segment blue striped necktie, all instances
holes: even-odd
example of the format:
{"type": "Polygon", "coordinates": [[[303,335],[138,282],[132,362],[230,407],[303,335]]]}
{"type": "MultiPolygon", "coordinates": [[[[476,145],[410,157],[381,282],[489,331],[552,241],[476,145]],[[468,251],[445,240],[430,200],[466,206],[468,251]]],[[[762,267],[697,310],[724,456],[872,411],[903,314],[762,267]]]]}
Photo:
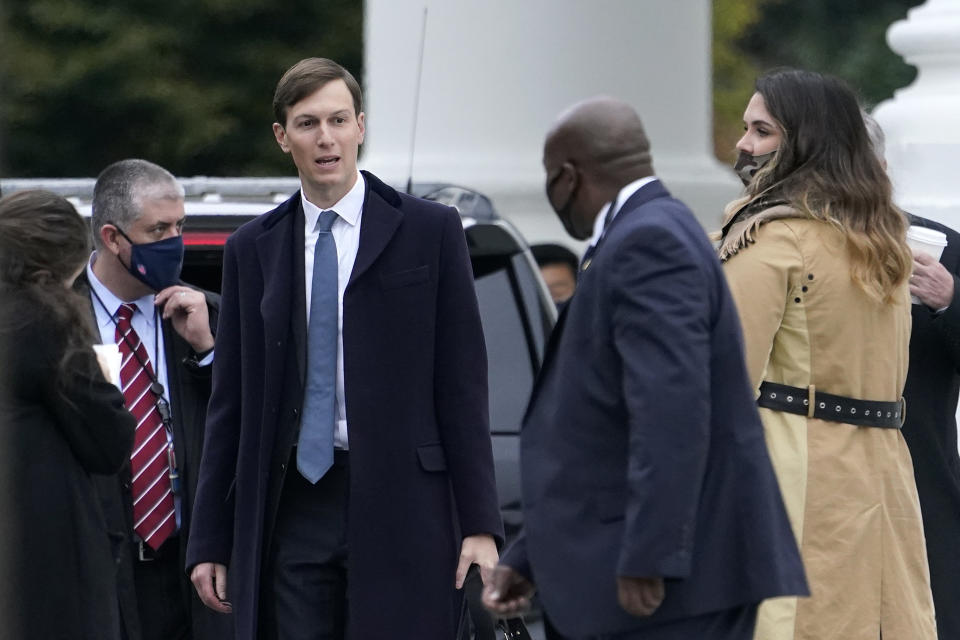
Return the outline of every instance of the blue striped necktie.
{"type": "Polygon", "coordinates": [[[307,371],[297,455],[297,469],[311,483],[315,484],[333,464],[333,439],[336,420],[336,377],[338,330],[338,262],[336,244],[330,229],[337,217],[335,210],[322,211],[315,228],[320,232],[315,247],[308,334],[307,371]]]}

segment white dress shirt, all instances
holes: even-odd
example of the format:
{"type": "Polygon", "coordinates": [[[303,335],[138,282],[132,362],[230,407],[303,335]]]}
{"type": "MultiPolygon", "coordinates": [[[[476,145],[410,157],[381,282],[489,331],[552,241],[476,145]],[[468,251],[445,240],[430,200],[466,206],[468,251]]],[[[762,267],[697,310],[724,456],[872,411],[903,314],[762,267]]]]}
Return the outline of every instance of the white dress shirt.
{"type": "Polygon", "coordinates": [[[589,242],[589,246],[595,246],[600,240],[607,226],[606,217],[611,210],[615,218],[623,204],[635,193],[641,188],[646,185],[657,180],[656,176],[648,176],[643,178],[636,180],[624,186],[618,193],[613,202],[613,206],[610,208],[610,202],[605,203],[601,209],[595,220],[593,234],[589,242]]]}
{"type": "Polygon", "coordinates": [[[365,191],[365,181],[358,171],[357,178],[353,186],[342,199],[327,209],[322,209],[309,202],[301,189],[302,205],[305,217],[304,250],[306,321],[309,328],[315,246],[320,233],[315,228],[321,212],[327,210],[334,210],[338,215],[331,228],[337,250],[338,264],[338,325],[335,405],[337,422],[334,437],[334,447],[340,449],[348,449],[348,436],[344,390],[343,345],[342,333],[343,323],[343,303],[344,293],[353,269],[359,246],[361,222],[365,191]]]}
{"type": "Polygon", "coordinates": [[[97,326],[102,344],[115,344],[117,310],[122,303],[132,304],[138,311],[132,315],[131,324],[144,346],[151,365],[158,380],[164,389],[164,398],[170,402],[166,361],[162,328],[159,324],[159,313],[155,312],[154,297],[152,293],[132,301],[124,301],[115,296],[94,274],[92,266],[97,254],[94,254],[87,266],[86,273],[91,292],[92,302],[96,316],[97,326]]]}

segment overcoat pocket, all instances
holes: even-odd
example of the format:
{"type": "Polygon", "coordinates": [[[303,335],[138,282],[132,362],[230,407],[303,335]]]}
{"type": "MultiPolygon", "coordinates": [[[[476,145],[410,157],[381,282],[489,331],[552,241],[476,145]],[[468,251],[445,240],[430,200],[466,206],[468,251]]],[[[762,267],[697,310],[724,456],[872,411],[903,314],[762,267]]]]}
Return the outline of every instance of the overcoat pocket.
{"type": "Polygon", "coordinates": [[[429,279],[429,265],[423,265],[415,268],[391,273],[385,273],[380,275],[381,287],[385,289],[390,289],[419,284],[425,282],[429,279]]]}
{"type": "Polygon", "coordinates": [[[426,471],[434,472],[439,471],[445,471],[447,468],[445,453],[440,443],[423,444],[417,447],[417,454],[421,467],[426,471]]]}
{"type": "Polygon", "coordinates": [[[626,498],[626,493],[624,489],[609,489],[598,492],[596,500],[596,509],[598,517],[601,522],[612,522],[625,519],[626,498]]]}

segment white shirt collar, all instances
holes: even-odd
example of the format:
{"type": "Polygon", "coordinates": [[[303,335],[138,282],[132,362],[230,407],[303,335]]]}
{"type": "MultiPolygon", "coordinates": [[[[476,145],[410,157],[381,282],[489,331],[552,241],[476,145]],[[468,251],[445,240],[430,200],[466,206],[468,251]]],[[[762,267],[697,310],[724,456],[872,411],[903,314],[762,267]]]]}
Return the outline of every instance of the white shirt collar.
{"type": "Polygon", "coordinates": [[[610,202],[605,203],[599,211],[594,223],[593,234],[590,239],[589,244],[596,245],[599,241],[607,224],[606,219],[607,213],[612,210],[614,219],[619,212],[620,207],[635,193],[641,188],[652,182],[657,180],[657,176],[648,176],[629,183],[620,189],[613,202],[613,207],[610,206],[610,202]]]}
{"type": "Polygon", "coordinates": [[[309,233],[314,229],[321,212],[327,210],[334,210],[341,218],[352,226],[357,224],[362,210],[365,192],[365,181],[358,170],[354,185],[341,199],[326,209],[322,209],[309,201],[301,187],[301,195],[302,205],[306,220],[306,229],[309,233]]]}
{"type": "Polygon", "coordinates": [[[127,301],[122,300],[111,292],[96,276],[92,267],[98,254],[94,251],[86,267],[86,274],[89,286],[96,295],[93,302],[97,310],[98,325],[102,327],[113,324],[112,318],[115,318],[119,306],[124,303],[133,304],[143,316],[148,328],[153,328],[155,319],[154,308],[154,294],[149,293],[135,300],[127,301]],[[96,296],[102,302],[103,306],[97,301],[96,296]]]}

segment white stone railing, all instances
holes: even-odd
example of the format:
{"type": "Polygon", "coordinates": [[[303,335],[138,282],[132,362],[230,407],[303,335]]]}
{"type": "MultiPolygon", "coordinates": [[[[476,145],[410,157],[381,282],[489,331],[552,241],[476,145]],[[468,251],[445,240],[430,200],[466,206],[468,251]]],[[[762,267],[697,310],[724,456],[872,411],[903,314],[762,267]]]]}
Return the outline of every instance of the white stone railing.
{"type": "Polygon", "coordinates": [[[906,19],[894,23],[886,33],[890,47],[918,70],[917,78],[910,86],[896,91],[893,98],[878,105],[873,113],[887,135],[886,156],[898,203],[906,210],[960,229],[960,181],[957,177],[960,166],[960,0],[930,0],[910,10],[906,19]]]}

